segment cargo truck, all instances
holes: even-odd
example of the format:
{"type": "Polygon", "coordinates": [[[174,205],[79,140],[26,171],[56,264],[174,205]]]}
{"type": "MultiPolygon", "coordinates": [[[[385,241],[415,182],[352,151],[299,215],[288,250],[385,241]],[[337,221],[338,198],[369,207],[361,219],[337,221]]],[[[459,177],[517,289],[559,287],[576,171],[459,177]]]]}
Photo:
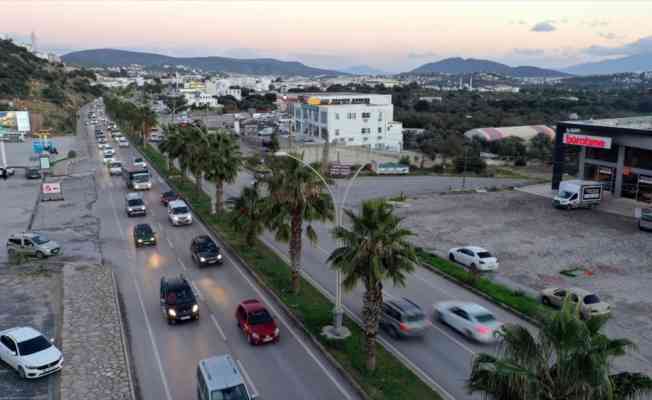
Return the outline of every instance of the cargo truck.
{"type": "Polygon", "coordinates": [[[593,181],[573,180],[568,181],[561,181],[558,194],[553,198],[553,205],[558,208],[570,209],[581,208],[592,208],[596,206],[600,203],[602,197],[603,187],[601,183],[593,181]]]}

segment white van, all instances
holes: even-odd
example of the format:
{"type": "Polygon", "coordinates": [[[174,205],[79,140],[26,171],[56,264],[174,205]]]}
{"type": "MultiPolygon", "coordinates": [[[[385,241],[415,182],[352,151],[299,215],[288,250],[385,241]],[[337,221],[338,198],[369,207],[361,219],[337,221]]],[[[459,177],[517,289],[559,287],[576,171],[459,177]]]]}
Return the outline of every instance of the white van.
{"type": "Polygon", "coordinates": [[[212,357],[200,361],[197,368],[197,400],[204,400],[226,399],[230,400],[250,400],[254,398],[249,393],[247,389],[242,375],[237,365],[229,354],[212,357]]]}
{"type": "Polygon", "coordinates": [[[553,199],[553,205],[557,208],[571,209],[578,208],[592,208],[600,204],[602,197],[603,187],[601,183],[592,181],[572,180],[567,181],[561,181],[558,194],[553,199]]]}
{"type": "Polygon", "coordinates": [[[187,204],[182,200],[175,200],[168,203],[168,217],[173,226],[184,225],[188,225],[192,224],[193,220],[192,214],[187,204]]]}

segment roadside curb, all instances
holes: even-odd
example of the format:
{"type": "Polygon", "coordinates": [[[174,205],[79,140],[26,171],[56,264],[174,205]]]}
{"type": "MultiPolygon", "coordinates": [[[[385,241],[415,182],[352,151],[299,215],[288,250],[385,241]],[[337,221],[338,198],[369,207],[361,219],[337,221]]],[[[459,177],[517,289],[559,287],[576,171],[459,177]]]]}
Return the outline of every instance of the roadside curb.
{"type": "Polygon", "coordinates": [[[117,285],[117,281],[115,278],[115,273],[111,267],[111,278],[113,282],[113,288],[114,301],[116,309],[118,316],[121,334],[121,340],[128,376],[130,392],[132,400],[136,400],[137,398],[135,393],[134,382],[132,372],[130,359],[130,355],[128,351],[127,339],[126,334],[124,327],[122,311],[120,306],[118,289],[117,285]]]}
{"type": "MultiPolygon", "coordinates": [[[[194,212],[192,205],[188,203],[189,208],[192,210],[195,216],[207,229],[212,234],[217,237],[225,248],[230,254],[247,272],[256,282],[275,302],[283,311],[296,327],[300,329],[303,333],[319,350],[322,354],[348,382],[355,390],[360,397],[365,400],[373,400],[363,388],[359,385],[357,381],[339,362],[335,357],[331,355],[321,342],[307,329],[303,323],[270,287],[266,283],[258,274],[238,253],[227,241],[222,234],[218,231],[198,213],[194,212]]],[[[136,147],[137,150],[149,161],[149,165],[156,170],[160,177],[173,189],[174,186],[169,180],[140,149],[136,147]]]]}

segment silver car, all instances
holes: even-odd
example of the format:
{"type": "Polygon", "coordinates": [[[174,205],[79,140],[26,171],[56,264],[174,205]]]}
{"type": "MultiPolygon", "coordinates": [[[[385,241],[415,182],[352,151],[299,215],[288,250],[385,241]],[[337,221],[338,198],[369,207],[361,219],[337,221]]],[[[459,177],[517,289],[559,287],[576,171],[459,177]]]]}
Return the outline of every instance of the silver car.
{"type": "Polygon", "coordinates": [[[7,251],[10,256],[21,255],[30,256],[34,256],[38,258],[44,258],[49,256],[53,256],[61,254],[61,247],[57,242],[50,240],[46,235],[33,232],[25,232],[27,233],[13,234],[9,236],[7,243],[7,251]]]}
{"type": "Polygon", "coordinates": [[[485,308],[477,304],[465,302],[452,301],[434,304],[435,315],[440,321],[461,333],[470,339],[483,343],[490,343],[499,340],[499,333],[502,329],[503,324],[497,321],[493,314],[485,308]]]}

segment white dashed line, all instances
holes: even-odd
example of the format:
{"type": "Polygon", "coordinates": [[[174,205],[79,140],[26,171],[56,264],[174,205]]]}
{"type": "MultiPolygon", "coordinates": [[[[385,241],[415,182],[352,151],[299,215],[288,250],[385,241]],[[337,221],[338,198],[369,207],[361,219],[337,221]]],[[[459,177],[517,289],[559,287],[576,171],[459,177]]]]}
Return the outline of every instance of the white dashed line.
{"type": "Polygon", "coordinates": [[[227,341],[226,335],[213,314],[210,315],[210,316],[220,335],[225,342],[227,341]]]}
{"type": "Polygon", "coordinates": [[[187,271],[187,268],[181,259],[177,257],[177,260],[178,262],[184,270],[185,271],[187,271]]]}
{"type": "Polygon", "coordinates": [[[174,248],[174,246],[172,242],[169,237],[166,237],[166,239],[169,245],[173,250],[174,248]]]}
{"type": "Polygon", "coordinates": [[[252,391],[251,395],[253,399],[254,398],[258,398],[259,396],[258,392],[253,382],[244,368],[243,364],[239,361],[241,360],[236,360],[237,364],[248,383],[252,391]]]}
{"type": "Polygon", "coordinates": [[[201,293],[196,285],[194,281],[190,281],[190,283],[198,298],[203,301],[203,297],[201,293]]]}

